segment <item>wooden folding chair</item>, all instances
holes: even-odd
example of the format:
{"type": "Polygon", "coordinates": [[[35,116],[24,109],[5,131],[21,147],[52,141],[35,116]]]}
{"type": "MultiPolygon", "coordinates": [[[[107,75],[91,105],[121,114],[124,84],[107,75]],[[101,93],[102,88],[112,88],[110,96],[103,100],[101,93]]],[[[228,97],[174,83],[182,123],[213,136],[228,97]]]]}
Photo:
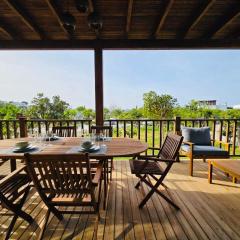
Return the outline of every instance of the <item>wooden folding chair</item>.
{"type": "MultiPolygon", "coordinates": [[[[106,137],[112,137],[113,133],[113,130],[111,126],[91,126],[90,131],[91,133],[96,134],[101,134],[101,133],[106,137]]],[[[109,160],[108,158],[107,165],[107,171],[109,175],[110,173],[110,180],[112,180],[112,172],[114,168],[113,159],[114,158],[110,158],[109,160]]],[[[93,163],[94,165],[94,162],[93,163]]]]}
{"type": "Polygon", "coordinates": [[[98,134],[96,133],[101,133],[105,136],[108,137],[112,137],[112,133],[113,131],[111,126],[91,126],[90,131],[92,132],[90,133],[98,134]]]}
{"type": "Polygon", "coordinates": [[[76,132],[76,128],[73,126],[69,126],[63,127],[59,126],[55,126],[52,128],[52,132],[58,136],[61,137],[75,137],[77,136],[76,132]]]}
{"type": "Polygon", "coordinates": [[[162,193],[158,188],[161,185],[166,188],[166,186],[163,182],[168,173],[172,166],[176,161],[177,156],[181,145],[183,140],[183,137],[170,133],[169,133],[166,138],[161,149],[160,150],[157,157],[140,156],[136,159],[131,159],[130,162],[131,173],[136,175],[140,179],[135,187],[138,189],[141,183],[142,182],[146,184],[151,189],[148,193],[144,198],[139,205],[141,209],[155,192],[159,194],[162,197],[169,203],[177,209],[180,209],[174,202],[162,193]],[[151,178],[156,182],[152,184],[151,178]],[[166,166],[162,166],[164,162],[166,166]]]}
{"type": "Polygon", "coordinates": [[[26,154],[26,162],[29,174],[32,179],[37,190],[41,198],[48,208],[48,209],[42,231],[40,235],[40,240],[43,235],[48,222],[49,215],[52,213],[61,221],[63,218],[62,214],[88,213],[94,213],[98,212],[101,193],[101,186],[102,166],[99,164],[95,173],[91,173],[88,153],[85,154],[74,154],[58,155],[54,154],[50,155],[36,154],[26,154]],[[74,206],[83,207],[80,211],[72,210],[58,210],[59,206],[74,206]],[[98,196],[96,200],[95,194],[98,186],[98,196]]]}
{"type": "Polygon", "coordinates": [[[13,212],[13,218],[9,226],[5,236],[5,239],[9,239],[10,236],[14,226],[18,217],[22,218],[30,224],[34,221],[33,220],[31,216],[23,211],[22,212],[22,208],[28,195],[30,189],[30,185],[31,180],[24,170],[27,170],[25,166],[16,170],[0,180],[0,203],[3,208],[6,208],[12,212],[13,212]]]}

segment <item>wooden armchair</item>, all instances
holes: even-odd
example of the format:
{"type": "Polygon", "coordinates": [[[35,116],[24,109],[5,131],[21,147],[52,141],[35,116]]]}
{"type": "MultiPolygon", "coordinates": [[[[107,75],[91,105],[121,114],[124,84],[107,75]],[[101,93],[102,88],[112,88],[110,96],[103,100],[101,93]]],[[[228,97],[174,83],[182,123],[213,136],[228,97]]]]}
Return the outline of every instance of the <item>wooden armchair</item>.
{"type": "Polygon", "coordinates": [[[196,128],[183,127],[182,130],[182,135],[184,138],[183,144],[181,147],[181,155],[186,156],[190,159],[189,171],[189,175],[193,177],[193,160],[196,159],[203,159],[203,161],[206,161],[206,159],[223,158],[229,158],[230,146],[232,144],[221,141],[217,141],[221,146],[221,147],[217,147],[213,146],[213,140],[211,140],[210,133],[210,127],[196,128]],[[223,145],[224,147],[223,149],[222,147],[223,145]]]}
{"type": "Polygon", "coordinates": [[[76,132],[76,128],[72,126],[62,127],[58,126],[54,126],[52,129],[52,132],[58,136],[61,137],[75,137],[77,136],[76,132]]]}
{"type": "Polygon", "coordinates": [[[40,236],[42,237],[47,224],[50,213],[52,213],[60,220],[64,219],[63,218],[62,214],[88,213],[94,213],[98,212],[101,193],[101,185],[102,167],[100,163],[93,175],[91,171],[88,154],[84,154],[47,155],[39,154],[25,154],[27,167],[30,176],[41,198],[48,208],[43,228],[40,236]],[[84,207],[81,211],[72,210],[61,210],[57,208],[61,206],[80,206],[84,207]],[[98,188],[98,196],[96,199],[95,193],[98,188]]]}
{"type": "Polygon", "coordinates": [[[136,175],[139,179],[139,180],[135,187],[138,189],[142,181],[143,182],[152,189],[149,192],[140,203],[139,208],[142,208],[150,198],[154,192],[158,193],[162,197],[175,208],[178,209],[180,208],[171,200],[161,192],[158,188],[161,185],[166,187],[163,181],[167,175],[172,166],[176,161],[177,156],[182,143],[183,137],[170,133],[169,133],[166,138],[161,149],[160,150],[157,157],[140,156],[136,159],[131,159],[130,162],[131,173],[136,175]],[[156,182],[153,184],[150,177],[156,182]]]}
{"type": "Polygon", "coordinates": [[[26,174],[25,169],[26,171],[26,167],[21,167],[0,180],[0,203],[3,208],[6,208],[12,212],[13,212],[13,218],[6,232],[5,239],[9,239],[10,236],[16,221],[18,217],[22,218],[30,224],[34,221],[33,220],[32,217],[23,211],[22,212],[22,208],[28,195],[30,189],[30,185],[29,185],[31,181],[30,177],[26,174]]]}

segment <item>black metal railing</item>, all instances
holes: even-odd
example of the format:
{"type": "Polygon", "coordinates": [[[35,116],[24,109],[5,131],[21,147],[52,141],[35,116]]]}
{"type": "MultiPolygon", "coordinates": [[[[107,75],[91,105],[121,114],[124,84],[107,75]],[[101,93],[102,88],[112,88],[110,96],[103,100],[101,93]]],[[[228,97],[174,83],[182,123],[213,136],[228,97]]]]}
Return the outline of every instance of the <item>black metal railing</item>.
{"type": "MultiPolygon", "coordinates": [[[[155,155],[157,151],[162,145],[164,139],[168,132],[172,131],[180,133],[181,126],[198,127],[209,126],[211,130],[211,134],[214,145],[219,145],[218,141],[230,142],[232,144],[230,153],[234,156],[240,156],[239,146],[240,142],[240,119],[182,119],[178,117],[174,119],[163,119],[159,120],[153,119],[123,119],[125,120],[115,119],[105,120],[103,124],[113,126],[113,137],[128,137],[138,139],[148,143],[151,154],[155,155]]],[[[53,119],[49,120],[39,119],[27,119],[22,117],[14,120],[0,120],[0,139],[5,139],[23,137],[32,132],[44,133],[49,130],[54,126],[73,126],[82,133],[90,131],[90,127],[95,123],[91,120],[57,120],[53,119]]]]}

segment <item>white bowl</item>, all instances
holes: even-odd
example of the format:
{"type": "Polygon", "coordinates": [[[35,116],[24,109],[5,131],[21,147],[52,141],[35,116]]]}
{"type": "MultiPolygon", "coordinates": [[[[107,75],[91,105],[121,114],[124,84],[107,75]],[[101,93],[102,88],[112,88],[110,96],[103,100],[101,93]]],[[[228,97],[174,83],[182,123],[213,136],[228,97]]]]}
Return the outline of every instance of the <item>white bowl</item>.
{"type": "Polygon", "coordinates": [[[25,148],[29,146],[29,142],[25,141],[21,141],[19,142],[18,142],[14,145],[18,148],[25,148]]]}
{"type": "Polygon", "coordinates": [[[91,148],[94,144],[90,141],[87,141],[83,142],[81,146],[86,149],[87,149],[91,148]]]}

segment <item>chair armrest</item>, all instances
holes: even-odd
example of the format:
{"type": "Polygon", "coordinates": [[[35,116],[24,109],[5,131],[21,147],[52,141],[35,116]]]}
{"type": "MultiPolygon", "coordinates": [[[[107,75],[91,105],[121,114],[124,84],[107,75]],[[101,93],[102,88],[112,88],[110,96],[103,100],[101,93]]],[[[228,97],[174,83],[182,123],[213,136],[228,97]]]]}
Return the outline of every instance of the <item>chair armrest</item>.
{"type": "Polygon", "coordinates": [[[156,150],[160,151],[161,149],[162,148],[154,147],[150,147],[147,149],[156,150]]]}
{"type": "Polygon", "coordinates": [[[2,185],[6,184],[7,182],[12,180],[12,178],[19,174],[21,171],[26,170],[26,166],[23,166],[21,167],[16,170],[12,172],[1,180],[0,181],[0,187],[1,189],[2,185]]]}
{"type": "Polygon", "coordinates": [[[165,162],[172,162],[175,160],[171,159],[163,159],[155,157],[141,156],[139,156],[141,157],[137,159],[140,160],[145,160],[149,161],[150,159],[150,161],[165,162]]]}
{"type": "Polygon", "coordinates": [[[191,142],[185,141],[183,141],[183,145],[184,144],[191,146],[195,145],[196,144],[191,142]]]}
{"type": "Polygon", "coordinates": [[[233,144],[231,143],[218,140],[216,140],[214,141],[225,146],[225,150],[229,152],[230,152],[230,146],[233,144]]]}
{"type": "Polygon", "coordinates": [[[221,141],[217,140],[215,140],[215,142],[220,143],[224,145],[232,145],[232,143],[228,142],[221,141]]]}
{"type": "MultiPolygon", "coordinates": [[[[195,143],[190,142],[186,141],[183,141],[183,144],[187,145],[191,148],[189,150],[191,157],[193,154],[193,150],[195,143]]],[[[186,152],[184,150],[180,149],[180,152],[186,152]]]]}
{"type": "Polygon", "coordinates": [[[137,157],[137,160],[148,160],[146,161],[150,160],[155,161],[159,161],[159,158],[150,156],[141,156],[141,155],[137,157]]]}
{"type": "Polygon", "coordinates": [[[98,184],[100,180],[102,175],[102,171],[103,167],[102,164],[99,164],[97,167],[96,172],[93,179],[92,178],[92,182],[95,186],[96,185],[98,184]]]}

